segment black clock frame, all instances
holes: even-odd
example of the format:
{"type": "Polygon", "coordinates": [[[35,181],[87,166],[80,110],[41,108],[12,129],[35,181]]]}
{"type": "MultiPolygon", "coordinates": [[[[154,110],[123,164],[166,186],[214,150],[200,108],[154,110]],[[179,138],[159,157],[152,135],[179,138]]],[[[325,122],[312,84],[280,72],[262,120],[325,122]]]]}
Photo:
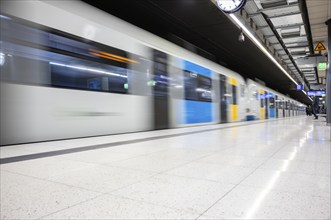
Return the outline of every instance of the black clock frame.
{"type": "Polygon", "coordinates": [[[224,10],[221,8],[220,7],[218,4],[218,0],[217,2],[216,0],[218,8],[224,12],[229,14],[232,13],[239,11],[242,7],[243,8],[247,1],[248,0],[243,0],[240,5],[238,5],[235,9],[231,10],[227,11],[229,10],[224,10]]]}

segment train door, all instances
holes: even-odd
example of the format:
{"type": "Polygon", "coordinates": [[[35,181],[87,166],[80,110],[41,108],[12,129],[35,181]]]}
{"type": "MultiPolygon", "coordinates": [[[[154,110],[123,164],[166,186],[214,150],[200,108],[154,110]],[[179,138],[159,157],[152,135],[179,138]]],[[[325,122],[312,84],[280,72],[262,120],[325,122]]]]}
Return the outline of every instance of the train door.
{"type": "Polygon", "coordinates": [[[293,102],[290,102],[290,115],[292,118],[294,110],[293,102]]]}
{"type": "Polygon", "coordinates": [[[286,104],[284,100],[281,101],[282,105],[282,117],[286,117],[285,111],[286,107],[286,104]]]}
{"type": "Polygon", "coordinates": [[[299,107],[297,103],[296,105],[296,116],[300,115],[299,114],[299,107]]]}
{"type": "Polygon", "coordinates": [[[269,96],[267,91],[265,91],[264,94],[265,100],[264,98],[265,103],[264,107],[265,105],[265,119],[268,119],[269,117],[269,111],[268,98],[269,96]]]}
{"type": "Polygon", "coordinates": [[[275,114],[275,99],[273,94],[271,93],[269,93],[269,112],[270,118],[274,118],[276,117],[275,114]]]}
{"type": "Polygon", "coordinates": [[[265,115],[264,100],[264,90],[260,89],[259,95],[260,101],[260,119],[265,119],[265,115]]]}
{"type": "Polygon", "coordinates": [[[236,79],[234,78],[229,78],[228,93],[230,96],[231,97],[230,102],[230,120],[233,121],[237,121],[239,118],[239,113],[238,115],[239,108],[238,110],[237,95],[237,91],[238,83],[236,79]]]}
{"type": "Polygon", "coordinates": [[[279,117],[278,113],[279,115],[279,104],[278,97],[276,94],[274,99],[275,105],[275,117],[278,118],[279,117]]]}
{"type": "Polygon", "coordinates": [[[279,102],[279,117],[284,117],[284,104],[283,100],[280,99],[279,102]]]}
{"type": "Polygon", "coordinates": [[[288,101],[285,101],[285,117],[289,117],[289,105],[288,101]]]}
{"type": "Polygon", "coordinates": [[[224,75],[220,75],[220,108],[220,122],[222,123],[226,123],[228,121],[227,118],[227,108],[228,108],[226,92],[226,77],[224,75]]]}
{"type": "Polygon", "coordinates": [[[169,128],[169,114],[168,85],[168,79],[167,64],[168,58],[166,53],[157,50],[153,50],[154,56],[153,55],[154,63],[154,77],[151,83],[153,84],[154,104],[154,129],[165,129],[169,128]]]}

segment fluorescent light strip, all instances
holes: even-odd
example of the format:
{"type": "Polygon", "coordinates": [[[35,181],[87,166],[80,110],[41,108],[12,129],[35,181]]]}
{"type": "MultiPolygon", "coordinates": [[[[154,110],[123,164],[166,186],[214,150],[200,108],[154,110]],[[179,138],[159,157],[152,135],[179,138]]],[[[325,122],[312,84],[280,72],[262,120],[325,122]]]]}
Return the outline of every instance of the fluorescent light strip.
{"type": "MultiPolygon", "coordinates": [[[[281,69],[289,79],[290,78],[297,86],[298,84],[286,71],[277,61],[265,48],[256,38],[245,26],[234,14],[230,14],[229,16],[244,30],[245,34],[247,34],[251,40],[255,41],[254,42],[261,50],[263,52],[281,69]]],[[[305,94],[307,93],[303,90],[301,91],[305,94]]],[[[309,96],[307,97],[311,100],[312,100],[309,96]]]]}
{"type": "Polygon", "coordinates": [[[58,63],[50,62],[51,65],[61,66],[75,69],[83,70],[97,73],[101,73],[110,75],[126,78],[128,77],[120,74],[109,72],[104,71],[95,69],[88,68],[76,66],[69,65],[58,63]]]}
{"type": "Polygon", "coordinates": [[[313,101],[307,94],[306,92],[307,91],[301,90],[305,95],[307,95],[307,97],[312,101],[313,101]]]}

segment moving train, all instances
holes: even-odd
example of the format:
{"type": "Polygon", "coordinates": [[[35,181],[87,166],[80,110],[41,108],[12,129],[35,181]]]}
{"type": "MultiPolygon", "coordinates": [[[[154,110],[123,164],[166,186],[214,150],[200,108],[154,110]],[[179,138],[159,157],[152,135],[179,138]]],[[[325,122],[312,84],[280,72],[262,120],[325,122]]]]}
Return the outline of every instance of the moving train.
{"type": "Polygon", "coordinates": [[[0,53],[1,81],[1,145],[6,145],[75,138],[190,126],[282,117],[288,117],[302,114],[302,104],[251,80],[246,80],[237,73],[119,19],[80,1],[19,1],[3,0],[1,4],[1,49],[0,53]]]}

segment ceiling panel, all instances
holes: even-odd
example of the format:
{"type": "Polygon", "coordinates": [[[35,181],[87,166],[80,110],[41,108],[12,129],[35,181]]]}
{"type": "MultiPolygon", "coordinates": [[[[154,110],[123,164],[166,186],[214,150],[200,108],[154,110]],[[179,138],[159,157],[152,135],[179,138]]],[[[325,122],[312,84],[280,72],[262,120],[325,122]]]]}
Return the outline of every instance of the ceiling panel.
{"type": "Polygon", "coordinates": [[[294,15],[289,15],[275,18],[271,18],[272,22],[273,22],[274,26],[284,25],[288,25],[304,23],[303,22],[301,14],[296,14],[294,15]]]}
{"type": "Polygon", "coordinates": [[[291,13],[300,12],[300,10],[298,4],[290,6],[289,7],[286,3],[286,5],[283,5],[287,7],[272,8],[267,10],[263,10],[263,13],[267,14],[270,17],[279,15],[283,14],[287,14],[291,13]]]}

